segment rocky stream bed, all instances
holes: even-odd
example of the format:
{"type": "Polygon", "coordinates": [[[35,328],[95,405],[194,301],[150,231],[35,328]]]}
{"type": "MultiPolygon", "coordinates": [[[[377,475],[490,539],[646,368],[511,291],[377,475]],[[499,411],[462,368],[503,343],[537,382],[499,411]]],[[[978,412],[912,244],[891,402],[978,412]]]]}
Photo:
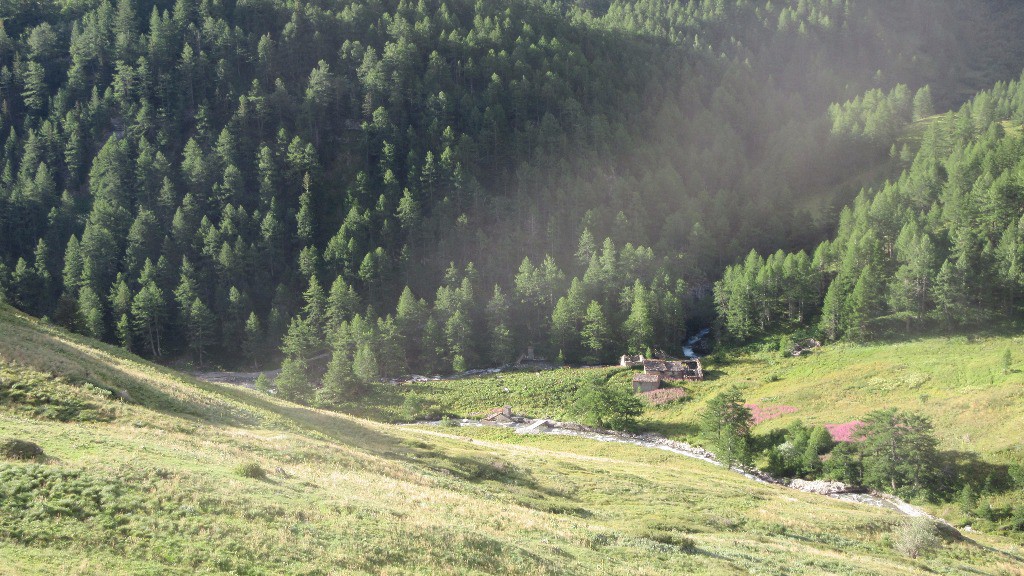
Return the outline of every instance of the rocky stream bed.
{"type": "MultiPolygon", "coordinates": [[[[616,442],[665,451],[717,465],[721,465],[712,452],[685,442],[675,441],[653,433],[635,434],[599,429],[574,423],[542,419],[533,419],[512,414],[507,410],[493,413],[483,420],[465,419],[454,421],[460,426],[491,426],[509,428],[520,434],[543,434],[569,436],[604,442],[616,442]]],[[[799,491],[817,494],[834,499],[893,510],[912,517],[926,517],[949,528],[954,528],[943,520],[932,516],[923,510],[895,496],[851,486],[839,482],[820,480],[810,481],[799,479],[792,480],[776,478],[762,471],[751,468],[731,467],[733,471],[755,481],[783,486],[799,491]]],[[[422,425],[441,425],[440,420],[416,423],[422,425]]]]}

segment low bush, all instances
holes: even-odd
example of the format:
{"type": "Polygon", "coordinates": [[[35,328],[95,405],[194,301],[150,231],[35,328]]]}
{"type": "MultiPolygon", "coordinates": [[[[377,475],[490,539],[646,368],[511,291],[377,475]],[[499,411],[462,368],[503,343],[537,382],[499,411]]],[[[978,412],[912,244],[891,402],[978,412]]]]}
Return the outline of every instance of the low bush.
{"type": "Polygon", "coordinates": [[[7,459],[28,460],[39,458],[44,455],[43,449],[35,443],[23,440],[11,438],[0,439],[0,456],[7,459]]]}
{"type": "Polygon", "coordinates": [[[412,422],[426,420],[437,420],[446,412],[433,398],[410,391],[405,396],[403,402],[401,411],[405,420],[412,422]]]}
{"type": "Polygon", "coordinates": [[[243,477],[260,480],[265,480],[267,477],[267,473],[258,463],[252,462],[248,462],[239,465],[235,470],[238,475],[243,477]]]}
{"type": "Polygon", "coordinates": [[[893,540],[893,546],[897,551],[911,558],[917,558],[938,546],[940,541],[934,523],[930,519],[923,517],[912,517],[905,520],[896,528],[893,540]]]}
{"type": "Polygon", "coordinates": [[[575,405],[575,409],[578,416],[584,423],[598,427],[619,430],[633,429],[636,425],[636,420],[643,412],[644,406],[640,399],[629,389],[625,386],[602,383],[593,383],[590,388],[584,391],[575,405]]]}
{"type": "Polygon", "coordinates": [[[673,530],[665,530],[651,529],[649,530],[643,530],[639,532],[638,537],[645,538],[663,544],[677,548],[679,551],[688,552],[696,549],[696,544],[695,540],[681,532],[673,530]]]}

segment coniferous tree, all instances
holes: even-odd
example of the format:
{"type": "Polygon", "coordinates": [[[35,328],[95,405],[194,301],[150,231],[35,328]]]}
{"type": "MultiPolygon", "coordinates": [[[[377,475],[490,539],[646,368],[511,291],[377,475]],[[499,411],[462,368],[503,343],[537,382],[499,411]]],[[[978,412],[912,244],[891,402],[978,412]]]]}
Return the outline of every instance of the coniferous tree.
{"type": "Polygon", "coordinates": [[[396,321],[392,315],[377,319],[374,337],[377,348],[378,364],[380,373],[384,377],[395,377],[407,373],[408,367],[405,358],[405,338],[398,328],[396,321]]]}
{"type": "Polygon", "coordinates": [[[612,335],[610,327],[599,302],[592,300],[588,305],[583,324],[583,330],[581,334],[583,347],[585,352],[584,358],[585,362],[594,364],[604,362],[608,357],[608,347],[612,340],[612,335]]]}
{"type": "Polygon", "coordinates": [[[353,399],[361,387],[359,380],[354,371],[352,362],[348,355],[348,351],[343,349],[335,349],[323,378],[321,387],[316,394],[316,404],[325,407],[337,407],[353,399]]]}
{"type": "Polygon", "coordinates": [[[83,326],[85,334],[94,338],[103,339],[106,333],[106,329],[104,319],[104,310],[100,299],[91,286],[82,286],[82,288],[79,293],[78,301],[80,310],[83,318],[83,326]]]}
{"type": "Polygon", "coordinates": [[[279,396],[284,399],[299,403],[306,404],[310,403],[314,396],[315,392],[308,375],[309,369],[306,359],[299,357],[287,357],[282,364],[280,372],[274,382],[275,387],[279,396]]]}
{"type": "Polygon", "coordinates": [[[819,329],[827,339],[836,340],[842,335],[843,327],[846,323],[845,312],[845,285],[837,281],[830,283],[822,308],[819,324],[819,329]]]}
{"type": "Polygon", "coordinates": [[[430,373],[436,373],[446,369],[443,360],[445,353],[445,343],[444,332],[442,328],[434,317],[434,315],[430,315],[425,322],[423,333],[423,352],[424,358],[422,364],[424,370],[430,373]]]}
{"type": "Polygon", "coordinates": [[[154,358],[160,358],[163,352],[162,339],[165,330],[166,304],[163,292],[157,285],[155,280],[151,280],[142,287],[132,300],[131,316],[134,324],[135,334],[143,351],[154,358]]]}
{"type": "Polygon", "coordinates": [[[255,312],[250,312],[245,324],[242,345],[243,354],[246,359],[253,368],[259,368],[264,352],[264,336],[261,324],[259,319],[255,312]]]}
{"type": "Polygon", "coordinates": [[[62,276],[64,287],[64,291],[72,297],[76,296],[81,285],[84,268],[84,263],[78,239],[74,234],[69,239],[65,250],[64,265],[62,276]]]}
{"type": "Polygon", "coordinates": [[[630,312],[625,324],[624,329],[627,336],[627,344],[630,351],[634,353],[648,353],[654,345],[654,333],[652,313],[648,291],[638,279],[632,287],[630,312]]]}
{"type": "Polygon", "coordinates": [[[510,303],[499,285],[495,285],[493,294],[487,305],[486,315],[489,344],[489,359],[492,364],[500,366],[512,361],[514,354],[514,341],[510,327],[511,321],[509,317],[510,311],[510,303]]]}
{"type": "Polygon", "coordinates": [[[418,300],[407,285],[400,296],[398,301],[395,319],[396,330],[401,339],[403,349],[401,352],[405,360],[405,364],[410,368],[415,369],[421,365],[421,355],[423,354],[422,337],[424,325],[428,312],[424,303],[418,300]]]}
{"type": "Polygon", "coordinates": [[[364,343],[358,347],[353,360],[353,370],[354,374],[360,383],[367,385],[374,382],[380,378],[380,373],[377,355],[369,344],[364,343]]]}
{"type": "Polygon", "coordinates": [[[935,255],[934,246],[928,234],[918,235],[908,227],[901,233],[897,248],[902,265],[896,272],[890,295],[890,307],[903,314],[909,327],[910,320],[923,318],[927,308],[932,289],[935,255]]]}
{"type": "Polygon", "coordinates": [[[42,288],[42,283],[36,270],[33,266],[29,266],[24,258],[19,258],[14,269],[12,277],[14,288],[15,301],[16,305],[33,313],[38,313],[40,305],[40,292],[42,288]]]}
{"type": "Polygon", "coordinates": [[[214,340],[215,326],[215,317],[208,307],[197,297],[193,301],[190,311],[188,322],[189,346],[195,355],[198,366],[202,367],[204,363],[204,358],[214,340]]]}
{"type": "Polygon", "coordinates": [[[865,484],[876,488],[895,491],[904,486],[920,488],[931,486],[937,472],[937,441],[932,433],[932,424],[928,418],[914,413],[901,412],[895,409],[874,411],[865,418],[865,424],[858,430],[864,437],[862,445],[865,484]]]}
{"type": "Polygon", "coordinates": [[[701,416],[700,424],[702,436],[709,444],[719,461],[727,465],[748,463],[749,455],[749,445],[752,417],[750,411],[744,404],[741,393],[734,387],[717,395],[710,400],[701,416]]]}
{"type": "Polygon", "coordinates": [[[299,358],[308,359],[314,356],[315,352],[319,349],[321,341],[317,334],[305,319],[297,316],[292,318],[288,325],[287,331],[282,340],[281,350],[288,358],[299,358]]]}
{"type": "Polygon", "coordinates": [[[932,298],[935,303],[935,314],[947,329],[961,324],[966,318],[967,296],[967,286],[959,270],[947,259],[942,265],[936,277],[932,291],[932,298]]]}
{"type": "Polygon", "coordinates": [[[853,338],[862,340],[870,337],[872,333],[869,325],[871,321],[882,314],[885,296],[884,291],[884,283],[871,265],[863,269],[848,299],[844,317],[847,335],[853,338]]]}
{"type": "Polygon", "coordinates": [[[918,90],[915,95],[913,101],[913,120],[916,121],[933,115],[935,112],[930,86],[926,85],[918,90]]]}
{"type": "Polygon", "coordinates": [[[271,384],[269,379],[266,375],[266,373],[261,372],[257,377],[254,383],[254,388],[258,391],[265,393],[270,393],[274,390],[271,384]]]}
{"type": "MultiPolygon", "coordinates": [[[[84,331],[84,319],[79,308],[78,301],[69,294],[65,292],[59,297],[53,313],[53,320],[57,325],[62,326],[68,330],[80,333],[84,331]]],[[[3,281],[0,279],[0,302],[2,302],[3,296],[3,281]]]]}
{"type": "Polygon", "coordinates": [[[342,276],[338,276],[333,282],[328,296],[326,313],[327,332],[331,333],[342,322],[350,319],[362,308],[362,300],[352,287],[345,282],[342,276]]]}
{"type": "Polygon", "coordinates": [[[553,349],[561,351],[564,359],[573,362],[579,361],[582,347],[581,338],[582,326],[586,308],[582,284],[575,277],[566,295],[558,299],[552,312],[551,327],[551,334],[553,349]]]}
{"type": "Polygon", "coordinates": [[[120,316],[115,325],[115,331],[118,343],[123,348],[130,351],[134,349],[134,325],[131,317],[127,312],[120,316]]]}
{"type": "Polygon", "coordinates": [[[319,282],[315,277],[311,277],[309,283],[307,290],[303,293],[305,320],[312,335],[319,341],[323,341],[327,318],[327,298],[319,282]]]}

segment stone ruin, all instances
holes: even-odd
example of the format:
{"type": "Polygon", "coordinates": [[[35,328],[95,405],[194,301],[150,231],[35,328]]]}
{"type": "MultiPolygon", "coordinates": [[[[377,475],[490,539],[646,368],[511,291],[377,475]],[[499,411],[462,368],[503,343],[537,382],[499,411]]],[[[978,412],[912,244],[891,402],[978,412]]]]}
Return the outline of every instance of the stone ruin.
{"type": "Polygon", "coordinates": [[[625,367],[631,368],[635,368],[643,366],[645,359],[644,355],[622,355],[620,359],[620,366],[625,367]]]}
{"type": "Polygon", "coordinates": [[[801,356],[805,352],[810,352],[821,347],[821,343],[813,338],[801,341],[795,344],[794,345],[791,351],[791,355],[795,357],[801,356]]]}

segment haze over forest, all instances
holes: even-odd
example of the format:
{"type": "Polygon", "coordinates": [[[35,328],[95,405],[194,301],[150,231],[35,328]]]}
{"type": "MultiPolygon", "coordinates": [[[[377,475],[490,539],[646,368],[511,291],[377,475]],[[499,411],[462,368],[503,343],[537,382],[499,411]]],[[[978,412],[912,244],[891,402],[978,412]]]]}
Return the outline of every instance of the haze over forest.
{"type": "Polygon", "coordinates": [[[0,0],[0,574],[436,574],[1024,574],[1024,352],[1024,3],[1007,0],[0,0]]]}
{"type": "MultiPolygon", "coordinates": [[[[572,361],[604,361],[626,349],[678,348],[685,325],[711,324],[710,284],[748,251],[811,250],[835,230],[840,211],[859,191],[910,166],[910,151],[886,156],[906,124],[958,106],[973,92],[1017,76],[1019,11],[1009,2],[890,3],[866,1],[738,2],[452,2],[122,2],[5,2],[0,47],[2,162],[0,280],[11,301],[25,310],[161,361],[183,356],[240,368],[275,355],[293,320],[313,327],[292,326],[303,354],[331,348],[336,327],[358,315],[371,339],[406,348],[403,361],[379,367],[384,374],[444,370],[502,364],[530,345],[572,361]],[[589,313],[600,332],[588,346],[578,338],[589,313]]],[[[838,257],[814,265],[833,275],[838,257]]],[[[806,304],[811,315],[826,295],[822,291],[806,304]]],[[[979,132],[995,117],[975,121],[979,132]]]]}

